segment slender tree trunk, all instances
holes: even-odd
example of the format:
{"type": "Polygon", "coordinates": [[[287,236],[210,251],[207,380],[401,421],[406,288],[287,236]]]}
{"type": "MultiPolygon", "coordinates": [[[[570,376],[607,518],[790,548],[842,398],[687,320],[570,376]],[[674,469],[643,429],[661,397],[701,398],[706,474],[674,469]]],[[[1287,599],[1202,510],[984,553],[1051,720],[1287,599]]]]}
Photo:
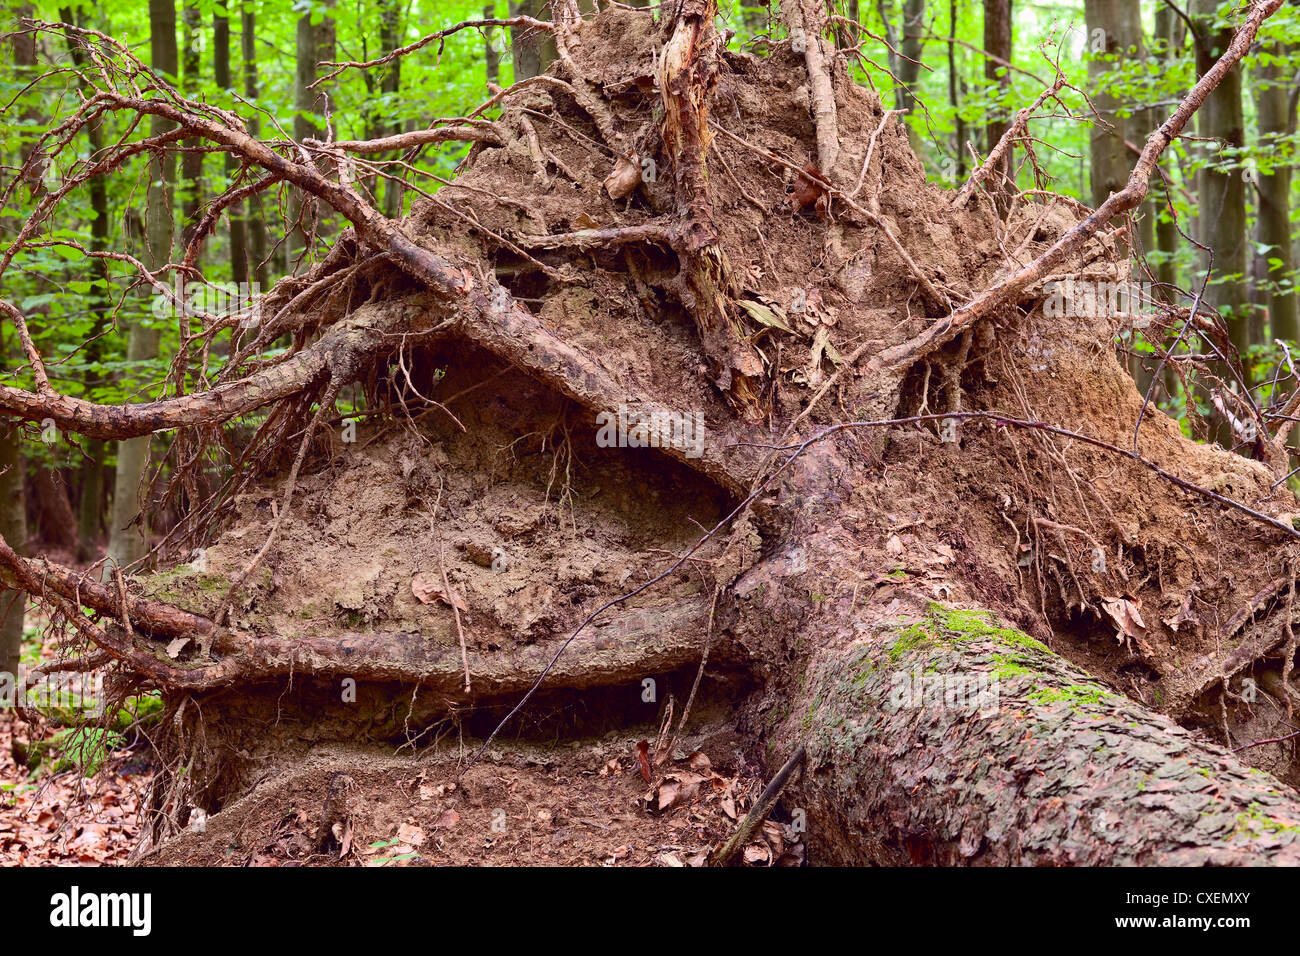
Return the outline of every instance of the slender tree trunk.
{"type": "MultiPolygon", "coordinates": [[[[1269,336],[1294,342],[1300,339],[1300,324],[1297,313],[1297,298],[1294,292],[1281,289],[1276,285],[1284,280],[1293,280],[1294,257],[1292,240],[1291,211],[1292,166],[1278,165],[1260,174],[1257,182],[1258,212],[1256,241],[1262,250],[1260,278],[1273,287],[1264,289],[1264,297],[1270,322],[1269,336]]],[[[1289,56],[1297,47],[1287,44],[1273,44],[1265,51],[1278,60],[1261,59],[1254,71],[1260,151],[1269,152],[1280,149],[1285,140],[1296,132],[1296,117],[1290,97],[1294,66],[1289,56]]]]}
{"type": "MultiPolygon", "coordinates": [[[[400,4],[394,0],[384,5],[381,21],[381,41],[386,51],[402,46],[403,34],[402,12],[400,4]]],[[[384,212],[389,218],[396,219],[402,215],[404,186],[398,173],[399,179],[386,179],[384,189],[384,212]]],[[[381,91],[387,99],[396,99],[401,87],[401,69],[402,59],[398,58],[386,66],[381,81],[381,91]]],[[[388,125],[386,132],[392,136],[402,132],[401,121],[395,121],[388,125]]],[[[486,7],[485,17],[490,16],[491,7],[486,7]]]]}
{"type": "Polygon", "coordinates": [[[956,42],[958,15],[958,0],[949,0],[950,26],[948,49],[948,65],[949,73],[948,80],[950,104],[954,112],[956,165],[955,170],[956,181],[964,181],[966,172],[966,146],[967,134],[964,120],[960,112],[961,103],[959,95],[961,87],[956,50],[957,46],[956,42]]]}
{"type": "MultiPolygon", "coordinates": [[[[1255,338],[1252,333],[1246,280],[1248,254],[1245,183],[1240,169],[1221,170],[1208,168],[1201,171],[1199,181],[1200,239],[1213,251],[1213,277],[1205,299],[1223,314],[1228,323],[1231,340],[1243,359],[1255,338]]],[[[1199,134],[1218,143],[1211,158],[1218,163],[1231,162],[1220,151],[1238,149],[1244,145],[1241,70],[1237,68],[1228,73],[1208,97],[1198,114],[1199,134]]],[[[1217,24],[1215,13],[1218,5],[1214,0],[1195,0],[1192,8],[1198,25],[1197,52],[1198,74],[1204,74],[1227,47],[1232,35],[1231,29],[1217,24]]]]}
{"type": "MultiPolygon", "coordinates": [[[[85,563],[95,556],[102,531],[105,500],[104,461],[107,444],[100,439],[87,439],[82,442],[82,454],[79,466],[77,524],[77,559],[85,563]]],[[[109,295],[109,272],[106,260],[96,259],[91,266],[100,285],[93,287],[89,296],[90,307],[95,317],[91,335],[84,351],[88,364],[94,364],[103,358],[103,344],[100,336],[108,323],[111,310],[109,295]]],[[[91,224],[91,248],[98,253],[108,249],[109,214],[105,177],[94,177],[87,183],[93,218],[91,224]]],[[[87,125],[86,129],[91,155],[97,155],[103,146],[103,123],[95,122],[87,125]]],[[[85,27],[87,23],[84,6],[62,8],[60,15],[64,21],[85,27]]],[[[105,383],[102,375],[92,371],[87,373],[84,383],[88,396],[105,383]]],[[[78,68],[85,65],[85,53],[79,45],[69,43],[69,52],[78,68]]]]}
{"type": "MultiPolygon", "coordinates": [[[[903,25],[899,77],[905,85],[901,90],[903,108],[911,112],[915,111],[916,101],[914,90],[919,79],[924,42],[922,38],[926,32],[925,13],[926,9],[925,0],[905,0],[903,11],[903,25]]],[[[919,151],[920,139],[913,125],[909,122],[907,126],[910,141],[914,151],[919,151]]]]}
{"type": "Polygon", "coordinates": [[[1126,184],[1130,167],[1125,142],[1129,125],[1120,110],[1129,104],[1112,92],[1104,76],[1117,70],[1129,55],[1133,40],[1131,27],[1138,26],[1136,0],[1086,0],[1085,9],[1090,56],[1088,64],[1091,97],[1102,122],[1093,123],[1090,138],[1090,187],[1092,206],[1097,207],[1126,184]]]}
{"type": "MultiPolygon", "coordinates": [[[[22,435],[17,423],[10,421],[0,428],[0,534],[8,541],[15,542],[15,547],[24,551],[27,538],[24,492],[25,465],[22,453],[22,435]]],[[[26,595],[19,591],[0,588],[0,672],[17,675],[25,618],[26,595]]],[[[16,33],[9,37],[16,75],[23,76],[34,72],[36,64],[36,47],[34,34],[16,33]]],[[[6,335],[11,328],[7,321],[0,332],[0,361],[7,372],[11,355],[19,356],[23,353],[16,334],[6,335]]],[[[31,8],[23,7],[18,11],[21,16],[31,16],[31,8]]],[[[28,157],[20,154],[18,160],[23,164],[28,157]]]]}
{"type": "MultiPolygon", "coordinates": [[[[495,36],[492,32],[485,32],[484,36],[485,46],[485,75],[486,83],[490,86],[499,85],[500,79],[500,57],[494,44],[495,36]]],[[[495,17],[495,10],[493,5],[486,5],[483,10],[484,19],[490,19],[495,17]]]]}
{"type": "MultiPolygon", "coordinates": [[[[1126,117],[1124,112],[1133,105],[1111,89],[1118,82],[1113,75],[1127,63],[1142,56],[1144,46],[1138,0],[1086,0],[1085,7],[1089,55],[1090,94],[1101,121],[1093,123],[1090,138],[1090,180],[1092,204],[1096,207],[1125,186],[1134,160],[1125,141],[1140,141],[1148,128],[1145,112],[1126,117]]],[[[1127,362],[1140,391],[1146,392],[1152,374],[1145,369],[1137,355],[1127,362]]],[[[1147,214],[1140,225],[1139,242],[1143,250],[1148,249],[1155,236],[1147,214]]]]}
{"type": "MultiPolygon", "coordinates": [[[[180,188],[182,219],[181,242],[187,242],[198,220],[203,198],[203,153],[193,149],[182,154],[180,188]]],[[[182,89],[187,97],[198,98],[201,79],[201,21],[199,8],[188,1],[183,8],[182,89]]],[[[201,142],[196,139],[184,141],[187,147],[197,147],[201,142]]]]}
{"type": "MultiPolygon", "coordinates": [[[[148,549],[149,515],[140,502],[151,437],[147,435],[119,442],[110,535],[108,573],[111,567],[129,565],[143,558],[148,549]]],[[[173,154],[152,157],[150,163],[150,181],[147,194],[145,263],[153,271],[170,261],[174,228],[170,192],[175,179],[176,162],[173,154]]],[[[175,77],[178,70],[175,0],[150,0],[149,7],[151,31],[151,65],[155,71],[175,77]]],[[[127,358],[134,369],[158,356],[160,331],[137,321],[130,329],[127,358]]],[[[150,121],[151,136],[161,135],[171,128],[171,122],[153,116],[150,121]]]]}
{"type": "MultiPolygon", "coordinates": [[[[1010,70],[996,60],[1011,63],[1013,48],[1012,25],[1012,0],[984,0],[984,49],[991,56],[985,58],[984,72],[986,80],[1004,97],[1009,93],[1011,85],[1010,70]]],[[[1006,106],[1001,104],[990,110],[986,128],[985,149],[986,153],[992,150],[1009,127],[1006,106]]],[[[995,193],[1001,196],[1012,171],[1012,156],[1009,150],[994,179],[995,193]]]]}
{"type": "MultiPolygon", "coordinates": [[[[0,535],[17,549],[24,550],[27,536],[23,484],[24,465],[22,456],[20,431],[15,423],[0,431],[0,535]]],[[[26,597],[22,592],[0,588],[0,672],[17,674],[24,625],[26,597]]]]}
{"type": "MultiPolygon", "coordinates": [[[[230,257],[233,281],[241,284],[249,282],[249,270],[246,223],[248,203],[242,202],[230,210],[229,217],[230,257]]],[[[232,90],[230,21],[228,17],[219,12],[213,12],[213,69],[214,81],[219,88],[228,92],[232,90]]],[[[233,154],[227,154],[224,160],[224,170],[228,182],[234,175],[238,166],[233,154]]]]}
{"type": "MultiPolygon", "coordinates": [[[[540,35],[525,28],[512,28],[512,55],[515,82],[544,73],[556,56],[554,41],[549,35],[540,35]]],[[[544,0],[512,0],[510,7],[513,16],[525,15],[540,19],[549,19],[549,10],[544,0]]]]}
{"type": "MultiPolygon", "coordinates": [[[[1177,255],[1181,240],[1173,214],[1171,182],[1167,184],[1165,176],[1172,178],[1176,171],[1170,166],[1161,166],[1164,176],[1157,174],[1151,178],[1151,191],[1155,232],[1155,246],[1158,252],[1155,274],[1159,286],[1155,295],[1163,301],[1172,303],[1177,297],[1175,291],[1179,282],[1177,255]]],[[[1157,8],[1155,16],[1155,37],[1161,48],[1161,58],[1164,68],[1170,68],[1176,58],[1177,43],[1185,40],[1185,35],[1176,29],[1175,15],[1168,5],[1163,4],[1157,8]]],[[[1164,376],[1164,386],[1168,395],[1175,395],[1180,384],[1172,368],[1167,367],[1164,376]]]]}
{"type": "MultiPolygon", "coordinates": [[[[892,75],[896,77],[900,76],[901,63],[897,53],[900,42],[894,27],[891,11],[885,0],[877,0],[876,8],[883,27],[888,67],[892,75]]],[[[904,92],[901,85],[895,84],[894,93],[894,109],[906,109],[905,103],[904,92]]]]}
{"type": "MultiPolygon", "coordinates": [[[[247,214],[246,225],[250,276],[265,289],[269,287],[269,264],[266,260],[267,246],[266,214],[263,205],[263,198],[260,194],[251,198],[245,205],[247,214]]],[[[254,103],[259,94],[256,46],[256,0],[245,0],[241,12],[241,54],[243,63],[244,97],[254,103]]],[[[250,135],[256,138],[260,132],[260,122],[258,114],[250,110],[244,120],[248,125],[250,135]]]]}
{"type": "Polygon", "coordinates": [[[33,474],[33,485],[37,506],[37,523],[39,539],[46,545],[63,550],[74,551],[77,545],[77,521],[73,513],[63,476],[57,468],[49,465],[40,465],[33,474]]]}
{"type": "MultiPolygon", "coordinates": [[[[334,23],[331,10],[328,5],[323,13],[317,8],[302,14],[297,23],[297,46],[296,50],[294,138],[300,142],[307,137],[323,139],[326,108],[325,93],[310,88],[318,77],[318,63],[332,60],[335,42],[334,23]]],[[[304,206],[302,193],[295,190],[290,193],[289,212],[291,223],[291,239],[285,245],[289,259],[285,269],[292,272],[296,261],[319,232],[320,223],[313,219],[314,202],[304,206]]]]}

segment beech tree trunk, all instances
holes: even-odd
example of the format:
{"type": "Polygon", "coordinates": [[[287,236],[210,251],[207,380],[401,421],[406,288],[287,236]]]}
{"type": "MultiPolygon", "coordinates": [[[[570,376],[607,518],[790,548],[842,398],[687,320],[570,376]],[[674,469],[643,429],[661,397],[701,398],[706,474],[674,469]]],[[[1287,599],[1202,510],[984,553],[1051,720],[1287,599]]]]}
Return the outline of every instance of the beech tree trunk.
{"type": "MultiPolygon", "coordinates": [[[[1256,187],[1258,202],[1256,241],[1262,250],[1260,276],[1266,286],[1264,296],[1269,322],[1269,336],[1293,342],[1300,340],[1300,317],[1294,285],[1289,288],[1278,285],[1285,279],[1294,284],[1293,271],[1295,264],[1291,210],[1292,166],[1283,162],[1260,171],[1256,187]]],[[[1295,103],[1290,96],[1296,80],[1286,69],[1287,55],[1296,48],[1290,45],[1275,43],[1265,48],[1269,55],[1280,58],[1263,62],[1254,70],[1259,146],[1266,151],[1278,149],[1285,140],[1296,133],[1295,103]]]]}
{"type": "MultiPolygon", "coordinates": [[[[25,507],[23,491],[24,462],[21,452],[21,437],[19,429],[12,424],[0,431],[0,535],[18,549],[24,549],[27,536],[25,507]]],[[[25,591],[0,588],[0,672],[17,675],[25,618],[26,596],[25,591]]]]}
{"type": "Polygon", "coordinates": [[[37,505],[39,537],[45,544],[74,552],[78,543],[77,533],[78,523],[72,509],[63,477],[57,469],[47,466],[41,466],[35,470],[33,477],[37,505]]]}
{"type": "MultiPolygon", "coordinates": [[[[148,550],[149,516],[141,507],[142,486],[149,454],[150,436],[144,434],[118,442],[117,461],[106,575],[115,567],[128,566],[142,559],[148,550]]],[[[170,261],[174,231],[171,187],[175,180],[176,159],[170,152],[151,160],[146,213],[146,248],[142,257],[149,269],[157,269],[170,261]]],[[[174,78],[179,70],[174,0],[150,0],[151,64],[156,71],[174,78]]],[[[131,326],[126,359],[137,369],[158,356],[160,331],[140,321],[131,326]]],[[[160,135],[172,128],[172,123],[155,115],[150,121],[151,135],[160,135]]]]}
{"type": "MultiPolygon", "coordinates": [[[[1003,64],[1011,62],[1013,47],[1012,24],[1012,0],[984,0],[984,49],[989,55],[984,62],[984,73],[986,81],[1004,97],[1011,88],[1011,71],[1003,64]]],[[[1010,126],[1005,106],[1000,106],[990,111],[990,117],[985,128],[985,151],[990,153],[1010,126]]],[[[998,193],[1005,189],[1005,182],[1011,174],[1011,159],[1009,154],[998,166],[993,174],[998,193]]]]}
{"type": "MultiPolygon", "coordinates": [[[[555,43],[551,37],[523,27],[511,27],[513,73],[515,82],[544,73],[556,57],[555,43]]],[[[530,16],[536,19],[549,19],[547,0],[510,0],[511,16],[530,16]]]]}
{"type": "MultiPolygon", "coordinates": [[[[1246,183],[1241,168],[1205,168],[1200,172],[1198,201],[1200,240],[1213,252],[1213,273],[1205,299],[1225,316],[1233,346],[1245,357],[1251,344],[1262,338],[1253,326],[1247,286],[1248,248],[1246,209],[1246,183]]],[[[1245,142],[1240,68],[1229,72],[1208,98],[1198,117],[1200,135],[1210,140],[1208,159],[1217,166],[1227,166],[1234,161],[1222,151],[1242,148],[1245,142]]],[[[1204,74],[1228,46],[1233,30],[1217,23],[1218,4],[1211,0],[1196,0],[1192,7],[1198,29],[1196,43],[1198,73],[1204,74]]]]}
{"type": "MultiPolygon", "coordinates": [[[[267,259],[267,217],[261,194],[253,196],[246,204],[249,266],[248,271],[252,280],[256,280],[264,292],[269,290],[269,263],[267,259]]],[[[253,102],[259,94],[257,62],[256,12],[254,0],[245,0],[241,13],[241,50],[245,97],[253,102]]],[[[260,131],[260,117],[254,112],[246,119],[250,135],[257,137],[260,131]]]]}

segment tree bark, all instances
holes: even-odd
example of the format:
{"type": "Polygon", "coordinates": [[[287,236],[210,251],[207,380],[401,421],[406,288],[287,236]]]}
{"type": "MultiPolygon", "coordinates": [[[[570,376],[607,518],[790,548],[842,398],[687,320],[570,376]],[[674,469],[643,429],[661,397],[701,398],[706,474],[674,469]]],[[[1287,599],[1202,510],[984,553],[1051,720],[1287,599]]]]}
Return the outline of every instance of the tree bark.
{"type": "MultiPolygon", "coordinates": [[[[1012,0],[984,0],[984,49],[991,56],[984,58],[984,78],[1000,97],[1007,97],[1011,87],[1011,71],[996,60],[1011,63],[1013,51],[1012,18],[1012,0]]],[[[999,105],[991,109],[985,129],[985,151],[990,153],[1010,126],[1005,105],[999,105]]],[[[994,178],[992,188],[995,198],[1005,193],[1012,170],[1012,158],[1009,153],[993,172],[994,178]]]]}
{"type": "MultiPolygon", "coordinates": [[[[381,17],[381,42],[387,50],[395,49],[402,45],[403,24],[401,18],[401,5],[395,1],[384,5],[381,17]]],[[[384,214],[391,219],[400,219],[403,209],[403,184],[400,177],[393,179],[386,179],[384,187],[384,214]]],[[[380,83],[381,91],[388,100],[395,99],[401,88],[401,69],[402,59],[398,58],[386,67],[380,83]]],[[[386,131],[388,135],[396,135],[402,132],[402,125],[398,120],[389,124],[386,131]]],[[[491,55],[496,56],[494,48],[491,55]]]]}
{"type": "MultiPolygon", "coordinates": [[[[1100,206],[1112,193],[1122,189],[1128,178],[1134,157],[1130,152],[1127,143],[1138,139],[1152,126],[1146,110],[1126,117],[1122,113],[1133,105],[1110,90],[1116,79],[1106,80],[1106,75],[1121,71],[1125,65],[1143,56],[1143,38],[1138,0],[1087,0],[1085,7],[1089,55],[1088,68],[1091,85],[1090,94],[1100,120],[1092,124],[1090,135],[1090,183],[1093,207],[1100,206]]],[[[1145,370],[1139,356],[1132,356],[1127,364],[1144,394],[1150,382],[1150,373],[1145,370]]],[[[1141,216],[1140,246],[1145,253],[1154,237],[1150,214],[1141,216]]],[[[1143,206],[1144,213],[1149,213],[1150,202],[1143,206]]]]}
{"type": "Polygon", "coordinates": [[[954,113],[955,134],[955,175],[957,180],[962,180],[966,177],[967,137],[965,121],[960,111],[961,106],[960,95],[963,89],[956,53],[956,41],[958,17],[958,0],[949,0],[950,29],[947,55],[948,59],[948,77],[949,101],[954,113]]]}
{"type": "MultiPolygon", "coordinates": [[[[539,34],[524,27],[511,27],[512,47],[512,63],[515,83],[544,73],[557,56],[554,39],[548,34],[539,34]]],[[[535,19],[549,19],[550,15],[547,0],[511,0],[510,5],[511,16],[529,16],[535,19]]]]}
{"type": "MultiPolygon", "coordinates": [[[[1225,316],[1232,343],[1243,358],[1257,338],[1252,325],[1246,282],[1248,255],[1245,184],[1242,170],[1205,168],[1200,172],[1198,200],[1200,239],[1213,252],[1213,273],[1205,299],[1225,316]]],[[[1199,134],[1218,144],[1209,158],[1213,163],[1231,162],[1222,155],[1222,150],[1238,149],[1244,145],[1241,72],[1239,68],[1228,72],[1208,97],[1198,116],[1199,134]]],[[[1197,0],[1193,5],[1197,27],[1197,69],[1201,76],[1210,68],[1227,47],[1234,33],[1229,27],[1216,25],[1218,4],[1211,0],[1197,0]]]]}
{"type": "MultiPolygon", "coordinates": [[[[926,0],[905,0],[903,7],[903,26],[900,52],[902,56],[899,65],[899,79],[903,81],[902,98],[903,108],[915,113],[916,105],[915,88],[920,76],[924,42],[922,38],[928,30],[925,22],[926,0]]],[[[920,136],[909,122],[907,128],[910,142],[914,150],[920,151],[920,136]]]]}
{"type": "MultiPolygon", "coordinates": [[[[232,280],[237,284],[246,284],[249,280],[249,269],[247,235],[248,206],[246,202],[239,202],[229,210],[229,234],[232,280]]],[[[234,92],[231,66],[231,42],[229,17],[213,11],[213,75],[216,86],[228,93],[234,92]]],[[[231,181],[237,170],[237,161],[232,154],[227,153],[224,159],[224,170],[227,181],[231,181]]]]}
{"type": "Polygon", "coordinates": [[[48,546],[71,551],[75,550],[78,544],[77,533],[78,522],[73,513],[64,480],[58,469],[45,465],[36,469],[33,480],[36,495],[39,539],[48,546]]]}
{"type": "MultiPolygon", "coordinates": [[[[204,154],[196,149],[191,149],[181,155],[179,190],[181,213],[181,243],[187,244],[198,221],[199,211],[204,199],[203,168],[204,154]]],[[[199,8],[189,1],[183,6],[182,81],[182,89],[189,98],[197,97],[201,84],[201,61],[200,52],[202,23],[199,8]]],[[[198,147],[199,140],[186,140],[183,146],[198,147]]]]}
{"type": "MultiPolygon", "coordinates": [[[[0,432],[0,535],[20,550],[25,549],[27,534],[23,488],[24,464],[21,452],[21,432],[15,423],[8,423],[0,432]]],[[[25,618],[26,595],[23,591],[0,588],[0,672],[17,675],[25,618]]]]}
{"type": "MultiPolygon", "coordinates": [[[[1277,285],[1284,280],[1294,283],[1293,270],[1295,266],[1291,209],[1292,165],[1279,162],[1266,171],[1260,170],[1256,187],[1258,199],[1256,241],[1261,248],[1259,278],[1270,287],[1262,290],[1269,320],[1269,336],[1294,343],[1300,340],[1300,319],[1294,287],[1285,290],[1277,285]]],[[[1258,147],[1265,156],[1279,149],[1284,141],[1296,133],[1296,116],[1291,94],[1294,79],[1290,55],[1296,46],[1275,42],[1264,49],[1265,54],[1279,59],[1262,61],[1254,68],[1258,130],[1258,147]]]]}
{"type": "MultiPolygon", "coordinates": [[[[266,221],[261,194],[256,194],[244,204],[247,216],[246,228],[249,260],[248,272],[264,291],[268,289],[269,263],[267,259],[267,238],[266,221]]],[[[244,85],[244,96],[251,102],[255,102],[259,94],[256,46],[256,19],[255,0],[244,0],[241,12],[241,50],[244,85]]],[[[260,131],[260,116],[253,110],[246,119],[250,135],[256,138],[260,131]]]]}
{"type": "MultiPolygon", "coordinates": [[[[490,31],[486,31],[484,35],[485,69],[485,82],[489,87],[499,85],[500,79],[500,58],[494,43],[494,36],[490,31]]],[[[484,19],[490,19],[495,17],[495,10],[493,5],[486,5],[483,10],[484,19]]]]}
{"type": "Polygon", "coordinates": [[[904,625],[846,609],[831,627],[849,642],[814,651],[805,685],[778,737],[777,755],[807,743],[806,772],[787,794],[786,805],[805,810],[820,863],[888,865],[1119,865],[1186,866],[1294,865],[1300,861],[1299,802],[1268,775],[1247,771],[1230,752],[1108,690],[1040,644],[976,611],[933,607],[906,614],[904,625]]]}
{"type": "MultiPolygon", "coordinates": [[[[142,559],[148,551],[148,514],[141,509],[140,500],[149,451],[150,437],[143,434],[117,443],[117,462],[106,574],[111,573],[111,568],[128,566],[142,559]]],[[[155,155],[150,160],[150,180],[147,192],[145,264],[152,270],[160,269],[171,257],[174,230],[171,189],[175,176],[175,154],[155,155]]],[[[175,78],[179,69],[174,0],[150,0],[151,64],[156,71],[175,78]]],[[[126,357],[134,369],[158,356],[160,331],[138,320],[130,330],[126,357]]],[[[160,135],[173,128],[173,123],[155,114],[150,120],[151,135],[160,135]]]]}

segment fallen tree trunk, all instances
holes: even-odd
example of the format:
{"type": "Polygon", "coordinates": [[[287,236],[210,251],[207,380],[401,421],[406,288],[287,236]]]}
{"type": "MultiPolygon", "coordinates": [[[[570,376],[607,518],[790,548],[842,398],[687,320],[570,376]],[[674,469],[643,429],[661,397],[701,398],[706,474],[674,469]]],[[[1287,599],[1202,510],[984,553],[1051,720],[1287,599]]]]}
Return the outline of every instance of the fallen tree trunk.
{"type": "Polygon", "coordinates": [[[780,741],[807,740],[808,766],[786,803],[806,811],[820,862],[898,865],[1294,865],[1300,861],[1300,804],[1293,790],[1270,775],[1243,766],[1233,753],[1108,689],[1019,630],[999,626],[990,614],[934,606],[897,612],[895,621],[861,615],[843,625],[847,644],[813,654],[804,691],[794,701],[780,741]]]}
{"type": "MultiPolygon", "coordinates": [[[[1252,707],[1232,682],[1258,667],[1284,698],[1296,652],[1292,608],[1300,505],[1265,465],[1185,440],[1176,422],[1148,412],[1108,346],[1130,317],[1108,313],[1063,319],[1044,307],[1054,275],[1122,283],[1129,275],[1101,227],[1142,199],[1152,165],[1280,1],[1254,3],[1229,51],[1148,142],[1130,185],[1093,215],[1048,196],[996,222],[994,209],[929,187],[902,131],[871,93],[851,85],[818,35],[776,44],[768,58],[727,52],[713,27],[716,4],[692,0],[656,25],[644,10],[614,9],[585,24],[569,2],[556,13],[556,74],[496,97],[504,115],[476,143],[460,177],[396,224],[323,171],[355,142],[275,151],[220,114],[184,102],[103,91],[84,106],[162,116],[333,206],[356,230],[310,275],[288,281],[270,337],[292,336],[288,352],[252,363],[205,390],[139,406],[99,407],[53,393],[16,309],[37,390],[0,386],[0,412],[109,439],[173,428],[203,444],[210,428],[266,407],[255,442],[267,472],[284,476],[283,448],[298,448],[286,482],[255,483],[249,463],[196,525],[202,560],[159,576],[102,585],[0,546],[5,581],[49,602],[86,641],[67,668],[113,663],[123,679],[165,688],[170,738],[152,803],[152,839],[175,834],[192,808],[217,813],[278,765],[276,753],[375,733],[385,745],[490,712],[518,716],[535,689],[585,704],[594,688],[640,689],[703,658],[748,672],[744,687],[709,689],[771,771],[806,746],[805,767],[786,792],[785,813],[802,810],[815,859],[858,863],[1300,863],[1300,765],[1278,738],[1290,712],[1252,707]],[[350,440],[329,432],[332,399],[353,383],[386,415],[350,440]],[[349,710],[332,685],[349,678],[368,686],[370,709],[349,710]],[[609,185],[653,159],[672,176],[638,178],[616,197],[609,185]],[[421,690],[434,701],[412,718],[421,690]]],[[[817,34],[822,16],[791,0],[786,18],[817,34]]]]}

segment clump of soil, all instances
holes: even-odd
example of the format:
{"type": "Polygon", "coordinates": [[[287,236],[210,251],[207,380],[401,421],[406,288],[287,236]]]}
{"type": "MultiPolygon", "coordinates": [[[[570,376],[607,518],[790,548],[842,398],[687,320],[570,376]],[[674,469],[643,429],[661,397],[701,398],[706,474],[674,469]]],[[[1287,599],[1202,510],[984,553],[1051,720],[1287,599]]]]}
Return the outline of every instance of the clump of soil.
{"type": "MultiPolygon", "coordinates": [[[[255,581],[241,591],[232,627],[289,638],[322,631],[403,633],[447,647],[458,647],[458,632],[441,576],[445,569],[471,650],[494,652],[565,634],[615,589],[636,586],[656,574],[726,512],[729,497],[716,486],[653,449],[598,448],[594,418],[525,376],[459,346],[420,357],[438,375],[429,396],[442,404],[413,419],[334,429],[314,471],[299,480],[297,504],[255,581]]],[[[211,615],[229,588],[231,579],[260,549],[280,496],[269,484],[242,498],[222,531],[195,562],[145,582],[149,591],[211,615]]],[[[699,597],[701,582],[687,571],[631,608],[699,597]]]]}

